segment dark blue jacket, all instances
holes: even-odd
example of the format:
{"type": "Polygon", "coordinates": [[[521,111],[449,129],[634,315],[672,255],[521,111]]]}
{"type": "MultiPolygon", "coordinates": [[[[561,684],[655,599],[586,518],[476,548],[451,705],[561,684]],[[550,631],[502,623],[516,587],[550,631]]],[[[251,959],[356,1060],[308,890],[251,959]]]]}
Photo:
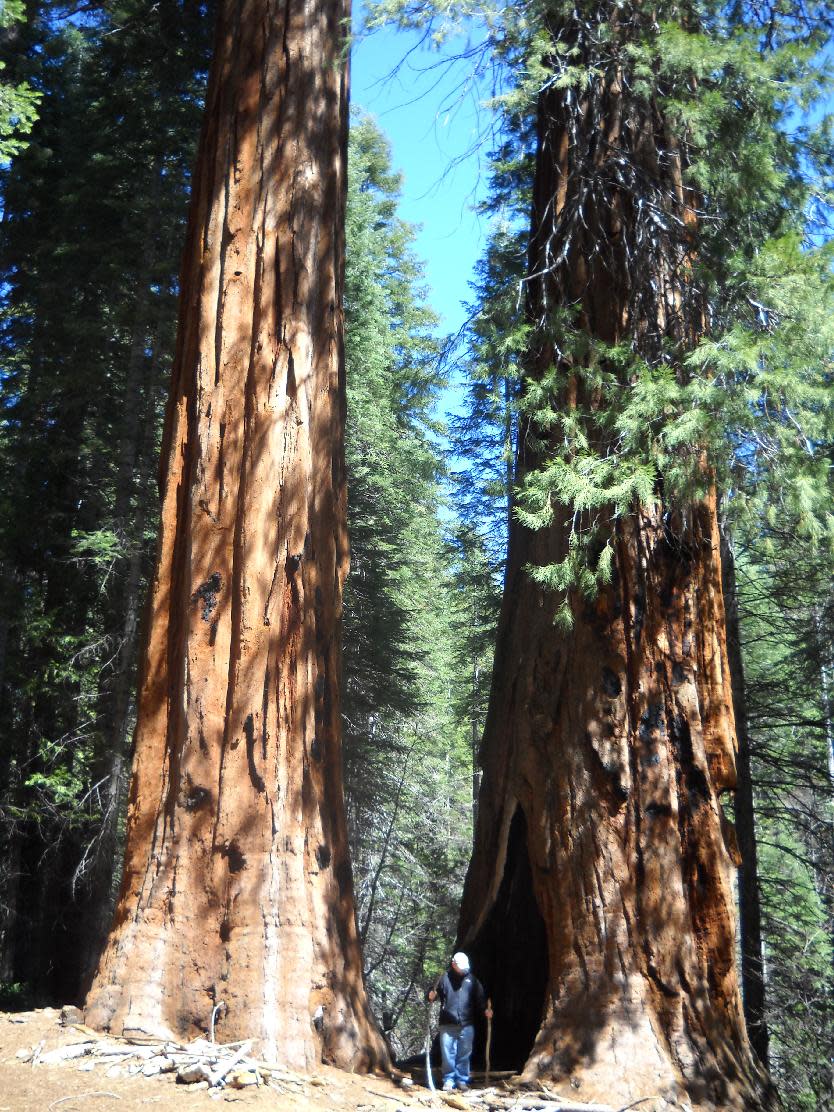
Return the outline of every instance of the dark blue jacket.
{"type": "Polygon", "coordinates": [[[441,1003],[440,1024],[457,1024],[466,1025],[473,1024],[478,1017],[483,1014],[486,1004],[484,989],[478,980],[471,972],[461,976],[452,970],[448,970],[441,979],[436,990],[441,1003]]]}

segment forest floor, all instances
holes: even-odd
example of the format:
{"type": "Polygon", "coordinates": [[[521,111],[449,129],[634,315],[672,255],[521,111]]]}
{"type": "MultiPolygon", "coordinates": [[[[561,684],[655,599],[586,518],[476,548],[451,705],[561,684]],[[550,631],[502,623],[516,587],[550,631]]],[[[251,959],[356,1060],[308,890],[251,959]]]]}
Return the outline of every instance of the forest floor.
{"type": "MultiPolygon", "coordinates": [[[[541,1085],[533,1092],[509,1074],[493,1074],[493,1084],[487,1087],[473,1079],[473,1089],[465,1094],[432,1093],[418,1082],[426,1080],[421,1069],[408,1089],[386,1076],[351,1074],[322,1065],[314,1075],[297,1074],[243,1058],[244,1047],[236,1051],[202,1039],[190,1044],[162,1043],[158,1040],[116,1040],[96,1033],[49,1007],[34,1011],[10,1013],[0,1011],[0,1112],[151,1112],[171,1109],[177,1112],[207,1112],[232,1102],[247,1106],[241,1112],[399,1112],[421,1112],[451,1108],[474,1112],[618,1112],[606,1105],[580,1103],[541,1085]],[[228,1063],[210,1091],[207,1079],[188,1084],[177,1077],[197,1063],[215,1070],[228,1063]],[[236,1061],[240,1079],[250,1078],[245,1087],[236,1088],[232,1065],[236,1061]],[[171,1054],[165,1073],[159,1070],[166,1052],[171,1054]],[[261,1071],[258,1085],[251,1071],[261,1071]],[[143,1070],[158,1071],[145,1077],[143,1070]]],[[[640,1112],[670,1105],[642,1099],[627,1107],[641,1106],[640,1112]]]]}
{"type": "Polygon", "coordinates": [[[347,1112],[395,1112],[399,1109],[418,1109],[435,1104],[430,1094],[425,1089],[406,1094],[386,1078],[349,1074],[323,1065],[314,1076],[286,1075],[279,1090],[268,1086],[223,1090],[219,1096],[210,1096],[204,1081],[202,1087],[178,1084],[174,1073],[163,1073],[150,1077],[139,1075],[109,1076],[106,1065],[93,1064],[88,1058],[51,1063],[25,1061],[26,1053],[42,1046],[42,1054],[77,1043],[85,1037],[77,1028],[60,1026],[60,1011],[48,1008],[30,1012],[12,1013],[0,1012],[0,1112],[150,1112],[173,1109],[177,1112],[216,1109],[235,1102],[254,1112],[347,1112]]]}

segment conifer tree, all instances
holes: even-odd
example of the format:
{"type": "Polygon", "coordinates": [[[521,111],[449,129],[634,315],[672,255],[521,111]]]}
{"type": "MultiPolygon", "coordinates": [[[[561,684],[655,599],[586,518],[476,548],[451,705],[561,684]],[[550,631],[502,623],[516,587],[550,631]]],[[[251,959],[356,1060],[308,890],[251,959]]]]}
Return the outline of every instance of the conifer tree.
{"type": "Polygon", "coordinates": [[[749,319],[753,256],[768,261],[803,205],[802,160],[808,148],[787,138],[785,101],[810,95],[818,77],[807,64],[819,40],[824,9],[682,10],[672,4],[647,12],[637,5],[547,3],[528,8],[510,27],[495,12],[488,28],[519,76],[507,101],[511,113],[535,113],[535,168],[526,297],[529,338],[523,359],[516,504],[489,714],[482,751],[485,768],[474,859],[467,878],[459,937],[495,980],[496,1044],[509,1065],[526,1060],[525,1076],[568,1077],[592,1098],[634,1100],[683,1088],[696,1107],[773,1107],[777,1101],[747,1042],[734,964],[733,839],[720,799],[735,789],[734,732],[724,628],[716,504],[730,437],[759,415],[754,398],[775,387],[780,368],[769,358],[739,365],[734,326],[749,319]],[[763,17],[765,33],[741,27],[742,16],[763,17]],[[810,49],[796,42],[809,31],[808,17],[817,19],[810,49]]]}
{"type": "Polygon", "coordinates": [[[344,371],[342,299],[347,90],[341,3],[311,0],[276,13],[256,1],[220,6],[180,284],[179,330],[163,440],[161,529],[142,663],[122,888],[111,933],[85,1004],[88,1023],[107,1030],[201,1032],[216,1006],[221,1038],[253,1038],[267,1058],[305,1069],[322,1059],[360,1069],[387,1062],[387,1052],[370,1014],[363,983],[342,792],[339,698],[341,593],[348,560],[344,476],[344,371]]]}

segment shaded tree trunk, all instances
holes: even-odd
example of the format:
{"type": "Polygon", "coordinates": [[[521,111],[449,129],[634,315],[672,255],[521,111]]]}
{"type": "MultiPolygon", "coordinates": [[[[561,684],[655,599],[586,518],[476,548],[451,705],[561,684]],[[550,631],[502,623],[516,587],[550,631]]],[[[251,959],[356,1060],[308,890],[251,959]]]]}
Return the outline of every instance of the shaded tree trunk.
{"type": "Polygon", "coordinates": [[[751,1044],[763,1064],[767,1067],[769,1060],[769,1039],[766,1018],[766,993],[755,821],[755,813],[744,667],[742,657],[735,560],[730,540],[723,532],[721,546],[723,586],[726,603],[728,656],[738,748],[736,757],[737,781],[735,792],[735,821],[740,857],[738,880],[739,921],[741,944],[741,980],[746,1024],[751,1044]]]}
{"type": "Polygon", "coordinates": [[[214,1005],[225,1002],[217,1027],[220,1040],[254,1037],[263,1056],[302,1069],[322,1059],[359,1068],[387,1060],[364,994],[342,797],[339,700],[341,588],[348,563],[343,462],[344,378],[341,305],[346,94],[342,22],[347,13],[338,0],[310,0],[278,7],[265,0],[227,0],[221,6],[183,268],[179,335],[163,447],[163,500],[160,544],[142,665],[124,876],[113,929],[87,1000],[87,1022],[110,1031],[204,1032],[214,1005]]]}
{"type": "MultiPolygon", "coordinates": [[[[662,1109],[673,1099],[701,1110],[778,1108],[778,1101],[750,1050],[737,980],[732,872],[737,849],[719,797],[735,788],[735,744],[715,497],[704,471],[706,495],[679,510],[666,503],[661,478],[654,500],[618,517],[613,538],[613,576],[592,603],[574,589],[566,596],[574,624],[567,634],[553,622],[559,599],[534,583],[527,567],[557,564],[567,557],[574,507],[557,510],[552,526],[533,533],[514,521],[482,756],[483,776],[474,854],[465,886],[457,943],[471,952],[495,1002],[493,1061],[536,1077],[572,1082],[579,1099],[662,1109]]],[[[577,21],[550,28],[562,52],[574,45],[571,65],[588,65],[589,81],[577,92],[549,82],[539,99],[527,312],[534,331],[525,374],[535,380],[556,365],[566,384],[553,406],[591,415],[601,405],[599,390],[581,371],[582,345],[567,353],[557,313],[567,314],[591,343],[628,345],[650,362],[689,350],[703,330],[702,298],[689,284],[694,202],[683,186],[684,153],[664,125],[660,106],[631,92],[625,43],[642,9],[604,4],[606,54],[600,59],[594,25],[577,21]]],[[[541,468],[561,445],[522,425],[515,479],[541,468]]]]}

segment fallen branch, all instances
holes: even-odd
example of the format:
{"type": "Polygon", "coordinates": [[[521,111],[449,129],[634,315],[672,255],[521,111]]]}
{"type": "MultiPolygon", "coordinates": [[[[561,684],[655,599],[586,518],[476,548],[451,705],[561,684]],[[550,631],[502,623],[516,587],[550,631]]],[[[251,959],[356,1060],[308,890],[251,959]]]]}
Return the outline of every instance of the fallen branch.
{"type": "Polygon", "coordinates": [[[49,1112],[58,1106],[68,1101],[79,1101],[86,1099],[104,1097],[109,1097],[120,1101],[121,1097],[117,1094],[110,1091],[93,1091],[78,1094],[65,1096],[53,1102],[48,1106],[49,1112]]]}

